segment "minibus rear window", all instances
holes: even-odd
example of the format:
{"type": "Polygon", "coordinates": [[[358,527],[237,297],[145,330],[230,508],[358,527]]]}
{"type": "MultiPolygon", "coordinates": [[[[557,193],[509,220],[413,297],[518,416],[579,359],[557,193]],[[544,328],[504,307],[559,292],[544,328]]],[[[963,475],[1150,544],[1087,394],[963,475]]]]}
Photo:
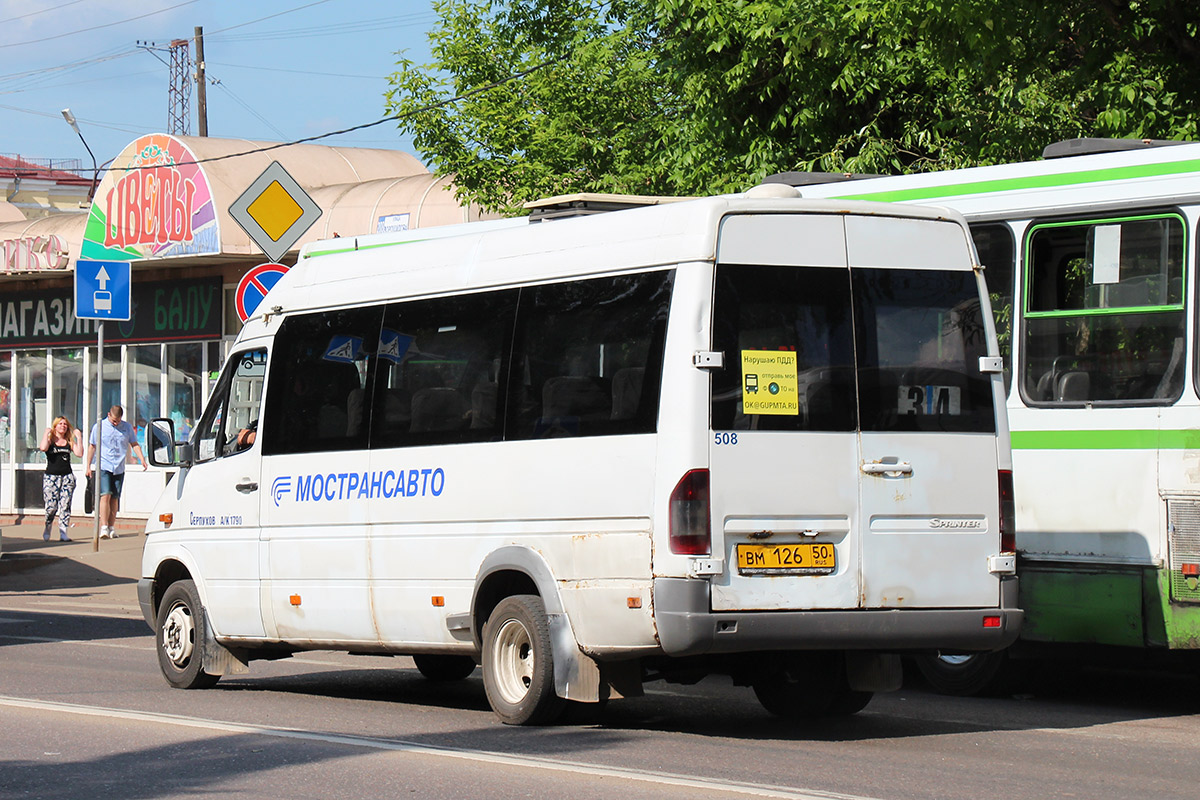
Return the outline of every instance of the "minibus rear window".
{"type": "Polygon", "coordinates": [[[856,269],[852,271],[855,308],[861,426],[864,431],[938,431],[995,432],[995,420],[991,378],[979,370],[979,357],[987,355],[987,340],[976,278],[973,273],[926,270],[856,269]]]}
{"type": "Polygon", "coordinates": [[[726,368],[713,374],[712,422],[714,430],[848,431],[996,431],[990,378],[979,372],[979,356],[988,354],[977,281],[973,273],[927,270],[718,265],[714,310],[714,348],[725,352],[726,368]]]}

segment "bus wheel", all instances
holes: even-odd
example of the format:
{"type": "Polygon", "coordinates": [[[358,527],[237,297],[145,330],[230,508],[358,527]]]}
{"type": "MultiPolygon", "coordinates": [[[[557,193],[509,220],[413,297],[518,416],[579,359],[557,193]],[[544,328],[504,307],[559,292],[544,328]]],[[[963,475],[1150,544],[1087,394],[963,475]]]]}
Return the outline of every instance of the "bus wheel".
{"type": "Polygon", "coordinates": [[[552,723],[564,709],[564,701],[555,694],[549,624],[541,598],[534,595],[516,595],[503,599],[491,613],[483,629],[482,664],[485,690],[491,707],[504,723],[518,725],[537,725],[552,723]]]}
{"type": "Polygon", "coordinates": [[[941,694],[956,696],[969,696],[996,692],[1002,688],[1005,679],[1006,651],[964,655],[924,655],[914,658],[918,668],[933,689],[941,694]]]}
{"type": "Polygon", "coordinates": [[[168,683],[175,688],[190,689],[199,689],[211,687],[219,681],[219,675],[212,675],[202,669],[201,644],[204,640],[207,622],[194,582],[184,580],[173,583],[168,589],[160,606],[156,624],[157,629],[156,646],[160,667],[168,683]]]}
{"type": "Polygon", "coordinates": [[[418,670],[428,680],[438,682],[448,682],[461,680],[471,675],[476,666],[474,659],[468,656],[429,654],[414,655],[413,659],[418,670]]]}
{"type": "Polygon", "coordinates": [[[846,688],[840,692],[836,694],[829,710],[829,715],[849,716],[857,713],[865,708],[873,697],[874,692],[866,691],[857,691],[846,688]]]}
{"type": "Polygon", "coordinates": [[[759,676],[752,684],[756,697],[767,711],[782,718],[797,720],[828,716],[849,716],[863,709],[873,697],[873,692],[852,690],[848,687],[843,658],[838,653],[811,653],[788,657],[775,668],[759,676]]]}

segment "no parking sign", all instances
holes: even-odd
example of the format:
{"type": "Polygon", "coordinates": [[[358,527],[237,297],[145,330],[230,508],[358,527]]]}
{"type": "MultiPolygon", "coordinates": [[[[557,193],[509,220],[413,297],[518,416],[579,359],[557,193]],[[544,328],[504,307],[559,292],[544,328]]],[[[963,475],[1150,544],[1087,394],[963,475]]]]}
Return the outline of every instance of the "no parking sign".
{"type": "Polygon", "coordinates": [[[242,278],[236,290],[236,307],[239,318],[244,323],[253,315],[269,291],[290,268],[279,263],[266,263],[257,266],[248,271],[242,278]]]}

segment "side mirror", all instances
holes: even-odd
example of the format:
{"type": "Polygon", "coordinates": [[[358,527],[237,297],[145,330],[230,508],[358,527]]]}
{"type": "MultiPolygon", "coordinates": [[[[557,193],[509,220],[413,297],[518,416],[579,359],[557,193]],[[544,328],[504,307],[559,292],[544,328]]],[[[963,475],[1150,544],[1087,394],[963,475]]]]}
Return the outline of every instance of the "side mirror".
{"type": "Polygon", "coordinates": [[[192,448],[189,442],[177,442],[175,438],[175,432],[173,420],[166,418],[154,418],[150,423],[147,439],[148,459],[152,465],[162,467],[171,467],[190,466],[192,462],[192,448]]]}

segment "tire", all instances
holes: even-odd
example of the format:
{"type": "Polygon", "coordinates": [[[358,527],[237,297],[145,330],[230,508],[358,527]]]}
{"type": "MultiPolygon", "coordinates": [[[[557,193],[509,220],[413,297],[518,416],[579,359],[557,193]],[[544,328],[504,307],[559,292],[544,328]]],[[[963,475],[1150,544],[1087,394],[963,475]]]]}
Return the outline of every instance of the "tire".
{"type": "Polygon", "coordinates": [[[565,701],[555,694],[549,624],[541,598],[534,595],[515,595],[504,599],[494,608],[483,629],[482,664],[485,689],[490,705],[502,722],[514,725],[536,725],[549,724],[557,719],[565,707],[565,701]]]}
{"type": "Polygon", "coordinates": [[[412,656],[418,670],[426,679],[436,682],[450,682],[465,679],[473,673],[476,667],[474,659],[468,656],[433,654],[425,654],[412,656]]]}
{"type": "Polygon", "coordinates": [[[771,714],[788,720],[802,720],[830,716],[850,716],[863,709],[873,697],[873,692],[851,690],[847,683],[844,662],[839,654],[812,654],[806,657],[790,657],[775,669],[761,676],[751,684],[761,705],[771,714]]]}
{"type": "Polygon", "coordinates": [[[916,665],[931,687],[940,694],[956,696],[970,696],[981,694],[998,693],[1006,684],[1006,667],[1008,659],[1006,651],[956,656],[952,655],[924,655],[915,657],[916,665]]]}
{"type": "Polygon", "coordinates": [[[220,676],[203,671],[201,648],[207,629],[207,620],[194,581],[184,580],[174,583],[168,588],[160,605],[156,622],[156,648],[161,671],[169,684],[175,688],[188,689],[209,688],[217,683],[220,676]]]}

